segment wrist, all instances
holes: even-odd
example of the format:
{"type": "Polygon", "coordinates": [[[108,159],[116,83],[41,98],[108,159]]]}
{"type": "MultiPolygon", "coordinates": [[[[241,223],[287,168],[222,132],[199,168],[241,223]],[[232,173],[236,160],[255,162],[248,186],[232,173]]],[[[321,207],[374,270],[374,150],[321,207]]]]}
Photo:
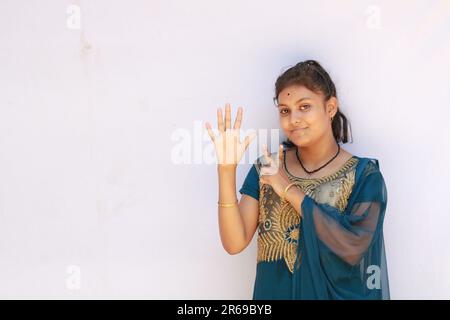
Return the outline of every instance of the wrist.
{"type": "Polygon", "coordinates": [[[297,186],[293,187],[291,187],[287,192],[285,196],[285,200],[291,203],[295,203],[298,199],[299,200],[301,204],[303,200],[305,195],[303,191],[297,186]]]}
{"type": "Polygon", "coordinates": [[[217,166],[217,170],[220,172],[232,172],[237,170],[237,164],[230,164],[222,165],[224,164],[220,164],[217,166]]]}
{"type": "Polygon", "coordinates": [[[281,197],[282,201],[287,201],[287,197],[290,192],[291,191],[297,188],[298,188],[294,182],[290,182],[290,181],[285,183],[282,189],[280,197],[281,197]]]}

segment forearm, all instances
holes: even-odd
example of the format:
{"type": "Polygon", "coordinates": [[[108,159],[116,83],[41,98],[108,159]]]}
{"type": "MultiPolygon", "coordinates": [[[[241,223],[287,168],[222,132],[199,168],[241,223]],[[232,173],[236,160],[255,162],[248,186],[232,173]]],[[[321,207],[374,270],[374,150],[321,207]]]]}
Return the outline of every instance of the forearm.
{"type": "MultiPolygon", "coordinates": [[[[229,207],[222,207],[218,206],[218,214],[220,235],[223,247],[229,254],[235,254],[241,251],[245,248],[246,238],[244,224],[240,212],[239,207],[237,205],[229,207]]],[[[232,203],[237,200],[236,191],[236,166],[218,166],[219,188],[219,203],[232,203]]]]}
{"type": "Polygon", "coordinates": [[[288,201],[291,205],[300,215],[300,217],[304,217],[301,211],[301,206],[305,196],[304,192],[299,188],[295,186],[289,188],[285,196],[286,201],[288,201]]]}

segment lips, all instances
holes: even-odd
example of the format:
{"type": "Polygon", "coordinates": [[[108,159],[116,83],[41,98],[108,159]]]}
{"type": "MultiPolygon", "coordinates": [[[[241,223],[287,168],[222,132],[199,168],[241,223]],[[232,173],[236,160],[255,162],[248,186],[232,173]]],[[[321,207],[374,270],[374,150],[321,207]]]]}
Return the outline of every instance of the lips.
{"type": "Polygon", "coordinates": [[[307,129],[308,128],[298,128],[291,131],[293,133],[301,132],[307,129]]]}

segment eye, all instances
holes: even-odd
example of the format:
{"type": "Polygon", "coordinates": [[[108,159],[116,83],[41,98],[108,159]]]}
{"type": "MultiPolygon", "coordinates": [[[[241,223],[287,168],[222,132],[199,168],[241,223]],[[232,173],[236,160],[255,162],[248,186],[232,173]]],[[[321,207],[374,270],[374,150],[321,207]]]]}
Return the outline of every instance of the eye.
{"type": "Polygon", "coordinates": [[[289,110],[287,109],[281,109],[280,112],[280,114],[287,114],[289,110]]]}
{"type": "Polygon", "coordinates": [[[304,107],[306,108],[303,110],[306,110],[310,108],[310,105],[302,105],[301,108],[304,107]]]}

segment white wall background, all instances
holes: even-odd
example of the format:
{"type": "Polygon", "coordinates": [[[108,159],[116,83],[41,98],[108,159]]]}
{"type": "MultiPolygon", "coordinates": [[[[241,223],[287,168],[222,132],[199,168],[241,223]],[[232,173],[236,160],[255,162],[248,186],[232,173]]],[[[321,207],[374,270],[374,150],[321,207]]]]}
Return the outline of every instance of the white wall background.
{"type": "MultiPolygon", "coordinates": [[[[278,116],[272,105],[274,81],[284,69],[306,58],[318,59],[330,73],[337,86],[343,111],[352,123],[354,143],[342,146],[354,154],[378,158],[388,187],[388,208],[384,226],[392,299],[450,298],[450,210],[447,202],[450,192],[449,146],[450,128],[450,1],[234,1],[113,1],[1,0],[0,7],[0,298],[39,298],[246,299],[251,298],[256,266],[256,235],[250,247],[240,255],[230,256],[221,248],[217,220],[217,177],[214,163],[175,164],[171,153],[178,142],[172,140],[180,132],[192,136],[192,154],[208,150],[208,139],[198,121],[210,121],[216,125],[215,110],[226,102],[244,107],[244,129],[278,128],[278,116]],[[77,13],[69,7],[80,8],[80,25],[77,29],[77,13]]],[[[244,162],[238,169],[238,189],[251,164],[244,162]]],[[[254,146],[267,142],[261,138],[254,146]]]]}

